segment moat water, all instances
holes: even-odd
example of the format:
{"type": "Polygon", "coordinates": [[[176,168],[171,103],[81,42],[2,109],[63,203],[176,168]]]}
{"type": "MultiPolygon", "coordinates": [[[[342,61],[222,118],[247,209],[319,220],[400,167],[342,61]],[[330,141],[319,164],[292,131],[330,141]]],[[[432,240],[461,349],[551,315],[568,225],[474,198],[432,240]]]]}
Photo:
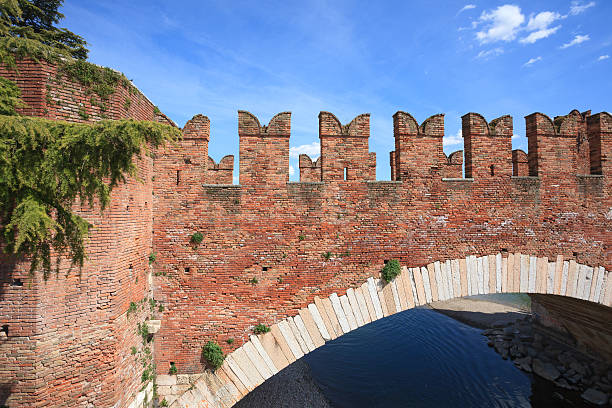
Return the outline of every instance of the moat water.
{"type": "Polygon", "coordinates": [[[482,330],[467,325],[429,309],[412,309],[372,323],[330,342],[306,356],[305,361],[311,369],[312,377],[332,406],[337,408],[376,407],[543,407],[556,406],[553,389],[516,368],[511,361],[504,360],[491,348],[487,346],[487,338],[481,334],[482,330]]]}

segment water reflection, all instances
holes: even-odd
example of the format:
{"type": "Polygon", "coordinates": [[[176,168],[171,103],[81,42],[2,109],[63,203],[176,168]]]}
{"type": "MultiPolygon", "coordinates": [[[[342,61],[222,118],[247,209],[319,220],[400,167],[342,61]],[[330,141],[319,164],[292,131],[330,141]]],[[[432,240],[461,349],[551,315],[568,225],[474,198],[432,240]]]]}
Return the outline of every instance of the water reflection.
{"type": "Polygon", "coordinates": [[[306,356],[305,361],[310,366],[314,380],[334,407],[508,407],[531,406],[530,397],[532,392],[531,377],[517,369],[510,361],[502,360],[499,355],[486,345],[487,340],[480,331],[439,313],[426,309],[412,309],[377,321],[330,342],[306,356]]]}

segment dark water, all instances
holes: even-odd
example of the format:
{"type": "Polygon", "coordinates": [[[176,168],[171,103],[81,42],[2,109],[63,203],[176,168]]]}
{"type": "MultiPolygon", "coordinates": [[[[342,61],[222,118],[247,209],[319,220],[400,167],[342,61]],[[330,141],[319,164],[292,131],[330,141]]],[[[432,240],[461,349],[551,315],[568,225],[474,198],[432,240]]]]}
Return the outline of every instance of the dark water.
{"type": "Polygon", "coordinates": [[[532,382],[531,377],[520,371],[509,361],[504,360],[490,348],[480,330],[470,327],[451,318],[428,309],[412,309],[371,323],[326,344],[305,357],[306,363],[310,366],[314,380],[334,407],[506,407],[531,406],[532,382]]]}

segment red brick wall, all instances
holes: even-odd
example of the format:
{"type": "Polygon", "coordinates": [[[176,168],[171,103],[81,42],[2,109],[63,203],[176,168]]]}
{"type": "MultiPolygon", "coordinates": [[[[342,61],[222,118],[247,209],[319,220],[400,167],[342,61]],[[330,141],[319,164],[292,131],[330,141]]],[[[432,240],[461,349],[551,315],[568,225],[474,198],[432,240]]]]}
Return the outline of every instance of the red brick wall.
{"type": "Polygon", "coordinates": [[[524,151],[520,149],[512,150],[513,176],[521,176],[519,177],[529,176],[529,171],[528,156],[524,151]]]}
{"type": "Polygon", "coordinates": [[[319,117],[319,133],[321,149],[325,154],[320,157],[322,181],[338,181],[375,180],[376,176],[375,172],[376,160],[375,153],[369,153],[369,139],[370,133],[369,114],[363,114],[356,117],[348,124],[343,126],[335,116],[328,112],[320,112],[319,117]]]}
{"type": "Polygon", "coordinates": [[[279,113],[271,119],[268,126],[261,126],[257,118],[249,112],[239,110],[238,129],[240,140],[239,152],[240,156],[240,165],[239,182],[243,185],[283,185],[289,181],[289,139],[291,123],[291,114],[287,112],[279,113]]]}
{"type": "MultiPolygon", "coordinates": [[[[81,272],[76,268],[69,270],[69,262],[64,260],[58,274],[52,273],[46,281],[39,272],[30,277],[26,262],[12,262],[5,257],[0,264],[0,326],[8,325],[9,335],[0,338],[0,405],[71,407],[81,406],[122,407],[141,387],[142,364],[130,351],[132,346],[141,347],[142,341],[136,332],[137,323],[144,320],[147,310],[143,308],[127,317],[126,313],[131,301],[139,302],[149,294],[147,257],[152,252],[152,159],[143,155],[137,162],[139,181],[131,179],[114,190],[109,207],[101,214],[99,209],[75,206],[79,213],[94,225],[87,246],[88,260],[81,272]],[[19,278],[24,286],[10,285],[19,278]]],[[[79,110],[89,112],[89,121],[100,119],[104,115],[115,119],[129,117],[144,120],[154,119],[154,106],[139,92],[119,85],[116,92],[106,103],[106,111],[91,103],[92,95],[81,85],[56,76],[57,68],[45,63],[37,64],[25,61],[18,64],[18,73],[0,69],[0,74],[16,81],[28,106],[21,113],[83,123],[79,110]]]]}
{"type": "MultiPolygon", "coordinates": [[[[536,115],[540,125],[550,123],[549,129],[532,131],[532,120],[527,116],[529,141],[537,144],[537,178],[512,177],[512,119],[506,116],[489,124],[479,115],[471,114],[464,133],[470,141],[472,180],[442,180],[450,161],[459,167],[461,152],[447,159],[442,152],[443,116],[434,116],[419,127],[407,113],[394,115],[397,159],[396,170],[401,182],[371,182],[368,175],[349,184],[340,180],[342,135],[323,136],[321,154],[324,181],[327,167],[330,180],[323,183],[282,183],[270,166],[272,158],[282,157],[282,174],[289,145],[271,147],[255,118],[248,116],[253,129],[245,133],[245,114],[239,114],[241,157],[241,186],[197,186],[184,193],[160,182],[153,187],[161,192],[156,206],[154,246],[159,255],[155,267],[158,276],[155,291],[167,306],[155,348],[159,373],[166,373],[172,361],[181,373],[203,372],[200,347],[213,338],[227,351],[241,345],[258,322],[268,324],[294,313],[317,296],[326,296],[335,291],[341,294],[349,287],[379,273],[385,259],[398,258],[404,265],[415,266],[438,260],[495,253],[502,249],[542,256],[562,255],[586,263],[612,267],[612,226],[608,219],[611,205],[608,161],[603,161],[603,176],[577,176],[575,165],[577,128],[571,125],[572,115],[559,121],[559,131],[555,131],[549,118],[536,115]],[[204,241],[196,246],[188,240],[196,230],[204,234],[204,241]],[[225,340],[229,338],[237,339],[231,347],[225,340]],[[490,164],[496,165],[493,177],[490,173],[490,164]],[[243,151],[248,164],[243,168],[243,151]]],[[[589,140],[602,140],[602,156],[610,157],[611,122],[607,113],[589,117],[589,140]]],[[[324,113],[319,125],[323,135],[347,128],[328,120],[331,116],[324,113]]],[[[349,157],[367,159],[365,118],[357,154],[349,157]]],[[[159,167],[155,174],[172,174],[173,166],[168,161],[165,168],[159,167]]]]}
{"type": "Polygon", "coordinates": [[[308,155],[304,154],[299,154],[299,170],[300,182],[321,182],[321,162],[319,157],[313,164],[312,160],[308,155]]]}

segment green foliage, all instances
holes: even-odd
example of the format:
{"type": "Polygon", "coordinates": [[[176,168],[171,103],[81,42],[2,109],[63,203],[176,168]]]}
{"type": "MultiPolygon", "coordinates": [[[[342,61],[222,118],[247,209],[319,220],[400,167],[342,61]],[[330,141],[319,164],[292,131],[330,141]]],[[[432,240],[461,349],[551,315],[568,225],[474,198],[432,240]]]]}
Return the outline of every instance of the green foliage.
{"type": "Polygon", "coordinates": [[[78,111],[78,115],[84,120],[88,120],[89,118],[89,114],[88,114],[83,106],[80,106],[78,111]]]}
{"type": "Polygon", "coordinates": [[[173,375],[177,374],[178,371],[176,366],[174,362],[171,362],[170,365],[169,374],[173,375]]]}
{"type": "Polygon", "coordinates": [[[102,211],[109,202],[111,191],[129,176],[136,176],[136,166],[133,160],[134,156],[141,156],[147,145],[157,147],[172,139],[180,137],[179,131],[169,126],[151,122],[127,120],[111,121],[101,121],[94,124],[84,124],[25,117],[0,115],[0,226],[0,236],[6,245],[5,251],[18,256],[28,256],[31,261],[31,273],[41,265],[46,275],[51,269],[50,255],[52,250],[58,254],[58,269],[60,255],[67,254],[74,265],[82,266],[85,258],[84,242],[92,225],[82,217],[72,212],[72,206],[78,197],[81,204],[93,205],[97,200],[102,211]]]}
{"type": "Polygon", "coordinates": [[[130,108],[131,104],[131,100],[129,98],[125,98],[124,103],[124,109],[128,110],[130,108]]]}
{"type": "Polygon", "coordinates": [[[150,335],[148,326],[145,321],[142,323],[138,323],[138,327],[137,331],[138,333],[142,338],[145,345],[148,341],[149,333],[150,335]]]}
{"type": "Polygon", "coordinates": [[[322,256],[325,260],[329,260],[332,256],[332,253],[329,251],[328,251],[324,253],[323,252],[322,256]]]}
{"type": "Polygon", "coordinates": [[[396,276],[400,274],[401,268],[399,261],[396,259],[390,259],[387,263],[382,269],[381,274],[383,280],[388,283],[392,281],[396,276]]]}
{"type": "Polygon", "coordinates": [[[261,323],[260,323],[256,325],[253,330],[255,334],[262,334],[266,333],[270,331],[270,327],[267,326],[261,323]]]}
{"type": "Polygon", "coordinates": [[[15,108],[22,107],[26,105],[21,101],[21,93],[19,89],[15,83],[5,78],[0,77],[0,115],[15,115],[16,113],[15,108]]]}
{"type": "Polygon", "coordinates": [[[161,305],[161,301],[158,308],[158,312],[160,312],[160,313],[164,311],[164,307],[162,303],[161,305]]]}
{"type": "Polygon", "coordinates": [[[208,341],[204,347],[203,345],[202,352],[202,356],[207,362],[211,367],[214,370],[218,369],[223,363],[225,356],[220,346],[216,342],[212,341],[208,341]]]}
{"type": "Polygon", "coordinates": [[[127,311],[127,315],[129,318],[130,313],[133,313],[137,311],[137,304],[135,302],[131,302],[129,307],[127,311]]]}
{"type": "Polygon", "coordinates": [[[154,113],[155,115],[160,114],[161,114],[161,113],[160,109],[156,106],[154,106],[154,113]]]}
{"type": "Polygon", "coordinates": [[[199,232],[195,232],[195,233],[191,235],[190,242],[191,242],[196,245],[201,243],[203,239],[203,234],[199,232]]]}
{"type": "Polygon", "coordinates": [[[169,405],[166,399],[164,398],[160,403],[160,407],[168,407],[169,405]]]}
{"type": "Polygon", "coordinates": [[[228,345],[232,345],[234,342],[235,341],[234,338],[228,338],[226,341],[226,342],[228,345]]]}
{"type": "Polygon", "coordinates": [[[148,259],[149,265],[153,264],[156,260],[156,258],[157,252],[153,252],[149,254],[148,259]]]}
{"type": "Polygon", "coordinates": [[[299,241],[301,241],[305,240],[305,235],[301,234],[298,236],[299,241]]]}
{"type": "Polygon", "coordinates": [[[132,346],[131,349],[131,354],[134,355],[137,353],[137,348],[134,346],[132,346]]]}
{"type": "Polygon", "coordinates": [[[53,49],[67,56],[78,59],[86,59],[88,53],[86,41],[80,36],[64,28],[54,27],[65,16],[58,11],[64,0],[2,0],[0,4],[0,35],[7,38],[32,41],[53,49]]]}
{"type": "Polygon", "coordinates": [[[252,285],[256,285],[259,282],[257,278],[258,277],[254,277],[248,282],[251,283],[252,285]]]}
{"type": "Polygon", "coordinates": [[[143,371],[143,372],[141,376],[141,383],[147,382],[148,381],[154,379],[155,375],[154,370],[154,365],[150,364],[149,363],[143,371]]]}
{"type": "Polygon", "coordinates": [[[70,79],[78,82],[86,86],[92,92],[98,95],[101,99],[106,100],[113,94],[122,76],[122,74],[108,67],[101,67],[82,60],[76,60],[69,63],[60,64],[59,72],[64,74],[70,79]]]}

